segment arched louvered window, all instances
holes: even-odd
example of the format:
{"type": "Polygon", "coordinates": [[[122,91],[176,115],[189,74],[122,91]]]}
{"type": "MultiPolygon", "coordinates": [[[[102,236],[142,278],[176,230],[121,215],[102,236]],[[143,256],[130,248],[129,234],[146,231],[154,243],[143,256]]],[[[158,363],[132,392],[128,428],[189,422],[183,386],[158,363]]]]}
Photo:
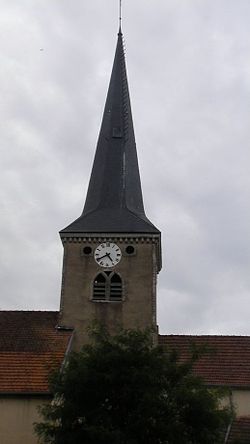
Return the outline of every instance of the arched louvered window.
{"type": "Polygon", "coordinates": [[[110,300],[121,300],[122,298],[122,281],[119,275],[115,273],[110,277],[110,300]]]}
{"type": "Polygon", "coordinates": [[[106,280],[107,280],[106,276],[102,273],[101,273],[97,275],[94,281],[93,288],[93,300],[97,300],[95,301],[101,300],[105,300],[106,298],[106,280]]]}
{"type": "Polygon", "coordinates": [[[122,300],[122,281],[121,277],[117,274],[113,272],[108,271],[104,272],[98,274],[94,280],[93,285],[93,294],[92,301],[118,301],[122,300]]]}

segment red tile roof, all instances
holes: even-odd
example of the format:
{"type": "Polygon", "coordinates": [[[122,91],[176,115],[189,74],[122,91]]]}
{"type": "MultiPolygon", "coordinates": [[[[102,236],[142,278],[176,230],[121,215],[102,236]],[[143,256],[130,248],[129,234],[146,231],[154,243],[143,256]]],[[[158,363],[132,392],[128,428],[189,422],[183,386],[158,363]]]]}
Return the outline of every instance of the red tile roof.
{"type": "Polygon", "coordinates": [[[250,444],[250,417],[248,416],[244,416],[242,417],[238,417],[233,423],[230,429],[229,436],[228,434],[228,438],[226,441],[227,444],[237,444],[235,443],[244,444],[250,444]]]}
{"type": "Polygon", "coordinates": [[[10,393],[23,394],[25,393],[48,394],[48,374],[51,369],[62,364],[64,357],[72,335],[72,331],[58,330],[55,328],[58,320],[58,312],[0,311],[0,393],[12,394],[10,393]]]}
{"type": "MultiPolygon", "coordinates": [[[[58,321],[58,312],[0,311],[0,393],[48,393],[48,374],[52,366],[60,366],[63,361],[73,331],[59,330],[55,328],[58,321]]],[[[214,385],[222,385],[243,388],[250,387],[250,336],[221,336],[159,335],[159,344],[165,347],[173,348],[179,351],[181,361],[187,359],[190,354],[190,347],[193,343],[200,347],[206,345],[210,351],[198,361],[195,367],[195,372],[204,379],[207,384],[214,385]]]]}
{"type": "Polygon", "coordinates": [[[180,360],[186,360],[190,354],[190,346],[194,344],[199,347],[207,346],[210,351],[203,356],[195,365],[194,369],[196,374],[203,378],[208,385],[220,385],[243,388],[250,387],[250,336],[213,336],[171,335],[159,335],[159,344],[165,347],[176,349],[180,354],[180,360]]]}

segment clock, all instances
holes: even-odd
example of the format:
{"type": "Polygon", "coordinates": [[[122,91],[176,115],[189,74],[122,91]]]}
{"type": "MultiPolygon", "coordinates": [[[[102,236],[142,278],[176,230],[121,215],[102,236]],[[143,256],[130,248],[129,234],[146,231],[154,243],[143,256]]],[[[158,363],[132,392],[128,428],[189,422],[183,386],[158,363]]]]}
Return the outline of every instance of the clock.
{"type": "Polygon", "coordinates": [[[108,242],[106,242],[101,244],[95,249],[94,256],[95,260],[97,264],[103,267],[112,267],[116,265],[120,262],[122,256],[120,248],[114,243],[108,242]]]}

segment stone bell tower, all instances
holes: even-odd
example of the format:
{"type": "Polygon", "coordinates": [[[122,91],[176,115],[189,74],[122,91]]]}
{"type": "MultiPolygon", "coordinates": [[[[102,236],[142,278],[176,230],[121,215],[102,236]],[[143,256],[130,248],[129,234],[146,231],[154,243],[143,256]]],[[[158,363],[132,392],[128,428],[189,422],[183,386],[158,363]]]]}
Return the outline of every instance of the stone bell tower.
{"type": "Polygon", "coordinates": [[[60,232],[61,239],[64,247],[64,257],[60,314],[60,327],[71,327],[75,328],[75,347],[79,348],[87,339],[87,327],[95,320],[104,323],[111,332],[120,326],[124,328],[141,328],[152,327],[156,329],[156,287],[157,275],[161,267],[161,245],[160,232],[146,217],[144,209],[128,86],[122,33],[120,27],[113,67],[95,156],[84,209],[80,217],[60,232]]]}

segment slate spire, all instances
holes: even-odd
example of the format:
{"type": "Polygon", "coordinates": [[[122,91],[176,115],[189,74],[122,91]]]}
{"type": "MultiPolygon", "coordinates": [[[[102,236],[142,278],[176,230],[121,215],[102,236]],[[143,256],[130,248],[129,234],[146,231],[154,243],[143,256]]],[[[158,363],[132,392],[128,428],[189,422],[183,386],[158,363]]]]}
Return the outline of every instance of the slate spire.
{"type": "Polygon", "coordinates": [[[119,31],[113,67],[96,151],[84,209],[82,215],[60,233],[72,233],[111,232],[160,233],[155,226],[147,219],[144,209],[138,163],[132,117],[127,77],[122,31],[120,27],[119,31]]]}

